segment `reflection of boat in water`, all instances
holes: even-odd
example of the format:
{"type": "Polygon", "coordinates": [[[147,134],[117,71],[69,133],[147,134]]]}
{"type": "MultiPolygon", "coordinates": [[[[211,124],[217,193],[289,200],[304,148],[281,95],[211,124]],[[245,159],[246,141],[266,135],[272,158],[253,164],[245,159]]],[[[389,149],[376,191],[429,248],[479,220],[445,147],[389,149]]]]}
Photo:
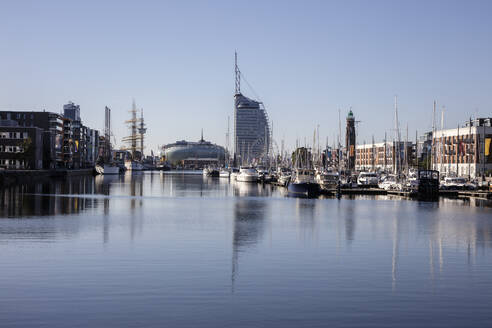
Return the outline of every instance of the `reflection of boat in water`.
{"type": "Polygon", "coordinates": [[[236,180],[239,182],[257,182],[258,180],[258,174],[256,170],[254,168],[250,167],[241,167],[240,170],[239,174],[237,175],[236,180]]]}
{"type": "Polygon", "coordinates": [[[308,169],[304,169],[300,168],[295,170],[295,174],[293,179],[288,185],[288,194],[294,196],[315,197],[320,194],[320,185],[315,181],[314,176],[314,170],[308,169]]]}

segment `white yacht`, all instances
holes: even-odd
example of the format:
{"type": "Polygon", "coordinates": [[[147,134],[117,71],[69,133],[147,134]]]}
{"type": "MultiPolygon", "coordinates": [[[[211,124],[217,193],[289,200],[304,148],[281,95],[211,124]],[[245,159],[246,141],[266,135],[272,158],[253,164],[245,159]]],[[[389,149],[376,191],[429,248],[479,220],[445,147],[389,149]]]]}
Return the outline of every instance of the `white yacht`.
{"type": "Polygon", "coordinates": [[[329,190],[336,189],[339,181],[339,176],[337,172],[330,172],[320,171],[316,173],[315,179],[322,189],[329,190]]]}
{"type": "Polygon", "coordinates": [[[236,180],[240,182],[257,182],[259,177],[258,173],[257,172],[254,168],[250,167],[241,167],[240,170],[239,174],[237,175],[236,180]]]}
{"type": "Polygon", "coordinates": [[[96,164],[95,169],[98,174],[103,174],[105,175],[110,174],[118,174],[120,173],[120,169],[119,167],[115,165],[109,164],[103,163],[105,164],[97,165],[96,164]]]}
{"type": "Polygon", "coordinates": [[[239,176],[239,169],[235,168],[232,168],[230,174],[230,180],[232,181],[236,181],[237,179],[238,174],[239,176]]]}
{"type": "Polygon", "coordinates": [[[219,175],[220,178],[230,178],[231,174],[230,170],[229,170],[225,168],[224,168],[220,170],[219,175]]]}
{"type": "Polygon", "coordinates": [[[359,187],[378,187],[379,179],[377,173],[369,172],[361,172],[358,177],[357,182],[359,187]]]}
{"type": "Polygon", "coordinates": [[[127,171],[142,171],[143,169],[143,165],[139,162],[131,160],[126,160],[125,163],[125,167],[127,171]]]}

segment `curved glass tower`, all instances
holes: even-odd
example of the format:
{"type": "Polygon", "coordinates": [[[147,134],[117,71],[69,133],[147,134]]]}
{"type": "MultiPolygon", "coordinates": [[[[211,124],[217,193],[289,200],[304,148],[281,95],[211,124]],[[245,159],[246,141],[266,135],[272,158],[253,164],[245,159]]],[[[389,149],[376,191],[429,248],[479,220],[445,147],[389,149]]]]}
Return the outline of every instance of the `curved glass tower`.
{"type": "Polygon", "coordinates": [[[262,103],[258,101],[245,97],[240,91],[240,76],[241,74],[237,65],[237,53],[236,56],[235,68],[236,78],[236,89],[234,97],[234,146],[235,156],[239,158],[240,163],[250,163],[253,161],[260,161],[268,156],[271,140],[268,116],[262,103]]]}
{"type": "Polygon", "coordinates": [[[270,140],[270,129],[267,115],[262,103],[248,98],[239,93],[234,96],[235,107],[234,108],[234,128],[235,150],[236,156],[240,156],[240,160],[244,163],[248,163],[254,160],[259,160],[268,155],[270,140]]]}

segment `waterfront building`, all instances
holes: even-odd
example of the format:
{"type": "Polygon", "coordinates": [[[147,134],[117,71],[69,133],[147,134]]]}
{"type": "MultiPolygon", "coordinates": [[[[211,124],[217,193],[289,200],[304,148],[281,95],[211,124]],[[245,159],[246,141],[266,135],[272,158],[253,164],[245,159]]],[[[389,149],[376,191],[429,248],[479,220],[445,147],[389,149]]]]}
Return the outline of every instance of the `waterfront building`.
{"type": "MultiPolygon", "coordinates": [[[[430,131],[419,137],[418,140],[416,147],[417,147],[417,154],[418,162],[424,164],[429,163],[430,166],[430,160],[432,148],[432,131],[430,131]]],[[[426,168],[428,167],[423,167],[426,168]]]]}
{"type": "Polygon", "coordinates": [[[354,170],[356,163],[355,157],[356,159],[356,149],[355,151],[356,143],[355,120],[352,110],[350,110],[346,119],[346,140],[345,144],[346,152],[346,168],[349,170],[354,170]]]}
{"type": "Polygon", "coordinates": [[[492,170],[492,118],[479,118],[470,120],[460,127],[452,129],[436,130],[433,136],[432,163],[432,168],[445,175],[455,175],[474,178],[490,173],[492,170]]]}
{"type": "Polygon", "coordinates": [[[197,142],[189,142],[184,140],[163,146],[162,151],[167,162],[175,166],[180,165],[188,167],[199,168],[209,165],[220,165],[224,163],[225,159],[225,149],[220,146],[204,140],[202,134],[202,138],[197,142]]]}
{"type": "Polygon", "coordinates": [[[39,127],[42,131],[42,163],[43,161],[42,168],[47,169],[58,167],[62,159],[62,152],[60,140],[62,140],[63,128],[63,117],[59,114],[51,112],[41,111],[36,112],[20,111],[0,111],[0,120],[11,120],[17,122],[19,127],[39,127]]]}
{"type": "Polygon", "coordinates": [[[81,121],[80,116],[80,106],[73,103],[74,102],[68,102],[70,103],[64,105],[63,108],[63,116],[73,121],[81,121]]]}
{"type": "Polygon", "coordinates": [[[394,141],[395,142],[387,142],[359,145],[356,146],[355,169],[358,171],[374,170],[375,171],[389,171],[396,172],[400,166],[403,170],[403,168],[415,166],[415,159],[414,155],[415,147],[413,143],[400,142],[399,148],[398,146],[398,142],[394,141]],[[407,150],[405,151],[405,146],[407,150]]]}
{"type": "Polygon", "coordinates": [[[237,54],[235,67],[236,77],[236,85],[234,99],[234,145],[235,157],[242,163],[249,163],[253,161],[259,161],[268,157],[271,141],[271,132],[267,113],[262,102],[251,99],[242,94],[240,88],[240,83],[241,75],[237,63],[237,54]]]}
{"type": "Polygon", "coordinates": [[[42,129],[35,127],[20,127],[17,122],[12,120],[0,120],[0,169],[41,169],[43,164],[42,156],[43,142],[43,133],[42,129]]]}
{"type": "Polygon", "coordinates": [[[80,119],[80,106],[70,103],[64,106],[64,111],[69,117],[53,112],[41,111],[0,111],[0,120],[11,126],[15,125],[18,127],[33,128],[35,127],[41,129],[41,136],[34,146],[40,149],[40,159],[43,165],[38,165],[39,158],[33,158],[28,167],[39,169],[72,168],[92,167],[94,165],[98,148],[97,140],[99,132],[88,128],[82,125],[80,119]],[[34,161],[37,165],[33,165],[34,161]]]}

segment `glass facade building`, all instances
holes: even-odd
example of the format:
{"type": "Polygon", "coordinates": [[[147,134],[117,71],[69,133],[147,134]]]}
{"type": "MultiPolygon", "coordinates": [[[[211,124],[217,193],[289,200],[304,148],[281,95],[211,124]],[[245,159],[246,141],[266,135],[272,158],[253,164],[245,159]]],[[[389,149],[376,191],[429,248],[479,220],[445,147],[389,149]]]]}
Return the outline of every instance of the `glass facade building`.
{"type": "Polygon", "coordinates": [[[235,103],[234,110],[234,137],[235,153],[242,163],[248,163],[254,160],[259,160],[268,155],[271,140],[270,133],[270,128],[267,114],[262,103],[248,98],[239,93],[234,96],[235,103]]]}

